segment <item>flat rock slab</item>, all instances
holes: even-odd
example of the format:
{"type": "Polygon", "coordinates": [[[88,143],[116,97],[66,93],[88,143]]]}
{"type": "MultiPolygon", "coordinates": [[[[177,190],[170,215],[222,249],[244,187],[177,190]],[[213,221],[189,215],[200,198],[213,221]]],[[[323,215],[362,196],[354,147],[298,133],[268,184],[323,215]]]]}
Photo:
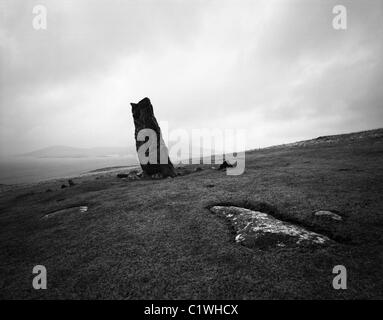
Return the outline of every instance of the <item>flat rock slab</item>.
{"type": "Polygon", "coordinates": [[[249,247],[281,247],[301,245],[303,246],[312,245],[324,245],[331,241],[328,237],[308,230],[300,226],[279,220],[268,214],[259,211],[255,211],[244,208],[232,206],[214,206],[209,209],[214,213],[228,220],[231,224],[236,234],[235,241],[249,247]]]}
{"type": "Polygon", "coordinates": [[[320,217],[324,217],[329,218],[333,220],[342,221],[342,217],[339,215],[333,212],[325,210],[322,210],[315,212],[315,216],[320,217]]]}
{"type": "Polygon", "coordinates": [[[71,207],[57,210],[53,212],[47,214],[42,217],[42,219],[48,219],[64,214],[66,215],[71,214],[83,213],[88,211],[88,206],[74,206],[76,207],[71,207]]]}

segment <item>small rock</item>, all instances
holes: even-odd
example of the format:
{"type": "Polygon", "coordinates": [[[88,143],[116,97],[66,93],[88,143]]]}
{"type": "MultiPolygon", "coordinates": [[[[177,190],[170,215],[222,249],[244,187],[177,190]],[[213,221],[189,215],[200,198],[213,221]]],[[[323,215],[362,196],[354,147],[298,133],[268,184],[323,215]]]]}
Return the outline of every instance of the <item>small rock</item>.
{"type": "Polygon", "coordinates": [[[225,160],[219,167],[219,170],[221,170],[225,169],[229,167],[232,168],[233,166],[233,165],[229,163],[225,160]]]}
{"type": "Polygon", "coordinates": [[[88,209],[88,207],[86,206],[80,206],[79,209],[80,212],[86,212],[88,209]]]}
{"type": "Polygon", "coordinates": [[[156,173],[150,176],[152,177],[150,178],[155,179],[162,179],[163,177],[162,173],[156,173]]]}
{"type": "Polygon", "coordinates": [[[197,167],[193,170],[196,172],[202,171],[203,169],[201,167],[197,167]]]}
{"type": "Polygon", "coordinates": [[[136,175],[138,174],[132,173],[134,174],[129,174],[127,178],[129,179],[127,180],[140,180],[140,176],[136,175]]]}
{"type": "Polygon", "coordinates": [[[206,187],[208,188],[212,188],[216,186],[213,184],[207,184],[206,187]]]}
{"type": "Polygon", "coordinates": [[[327,217],[333,219],[333,220],[342,221],[342,217],[339,215],[333,212],[325,210],[321,210],[314,213],[315,216],[323,217],[327,217]]]}
{"type": "Polygon", "coordinates": [[[48,189],[44,192],[52,192],[52,190],[50,189],[48,189]]]}
{"type": "Polygon", "coordinates": [[[141,178],[142,177],[144,176],[144,172],[142,171],[139,172],[138,171],[136,175],[141,178]]]}
{"type": "Polygon", "coordinates": [[[123,173],[119,173],[118,175],[117,173],[117,178],[126,178],[130,175],[129,174],[123,173]]]}
{"type": "Polygon", "coordinates": [[[75,185],[76,184],[72,181],[74,180],[69,179],[68,182],[69,186],[71,187],[75,185]]]}
{"type": "Polygon", "coordinates": [[[138,180],[142,178],[143,176],[143,172],[139,172],[138,170],[133,170],[128,173],[121,173],[117,174],[117,177],[123,179],[134,180],[138,180]]]}
{"type": "Polygon", "coordinates": [[[45,214],[42,218],[43,219],[48,219],[56,217],[64,214],[65,215],[67,216],[73,214],[78,214],[78,212],[80,212],[82,213],[87,211],[89,207],[85,206],[76,206],[74,207],[70,207],[61,209],[51,212],[45,214]]]}
{"type": "Polygon", "coordinates": [[[61,187],[61,189],[63,189],[67,187],[65,184],[62,184],[61,187]]]}

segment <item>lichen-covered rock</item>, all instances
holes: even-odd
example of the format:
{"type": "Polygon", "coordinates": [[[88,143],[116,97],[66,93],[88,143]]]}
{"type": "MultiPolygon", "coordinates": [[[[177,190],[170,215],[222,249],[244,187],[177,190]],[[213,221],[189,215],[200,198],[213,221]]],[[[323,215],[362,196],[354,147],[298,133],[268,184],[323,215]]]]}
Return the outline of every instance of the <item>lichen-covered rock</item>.
{"type": "Polygon", "coordinates": [[[233,206],[213,206],[210,210],[214,213],[227,219],[232,225],[236,233],[235,241],[249,247],[283,247],[291,245],[322,245],[331,241],[328,237],[305,229],[305,228],[289,223],[277,219],[268,214],[261,212],[233,206]]]}
{"type": "MultiPolygon", "coordinates": [[[[160,128],[154,115],[152,104],[148,98],[145,98],[138,103],[131,103],[133,118],[134,118],[135,132],[136,149],[138,153],[141,167],[144,173],[149,176],[161,174],[162,178],[171,177],[175,177],[176,173],[173,165],[169,157],[168,149],[163,140],[160,128]],[[139,132],[144,129],[150,129],[154,131],[156,135],[156,146],[157,158],[155,163],[146,163],[139,152],[141,146],[146,143],[150,143],[149,137],[144,141],[139,141],[137,138],[139,132]]],[[[149,153],[149,149],[146,154],[146,157],[149,153]]]]}

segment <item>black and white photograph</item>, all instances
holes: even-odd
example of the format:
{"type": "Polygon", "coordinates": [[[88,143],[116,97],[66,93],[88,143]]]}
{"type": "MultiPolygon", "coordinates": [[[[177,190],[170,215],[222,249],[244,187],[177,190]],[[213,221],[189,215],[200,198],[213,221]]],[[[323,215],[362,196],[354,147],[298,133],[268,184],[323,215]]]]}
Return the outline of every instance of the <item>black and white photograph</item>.
{"type": "Polygon", "coordinates": [[[0,0],[0,300],[123,300],[140,303],[138,313],[146,319],[209,316],[239,317],[244,310],[241,304],[265,300],[383,300],[383,0],[11,0],[0,0]]]}

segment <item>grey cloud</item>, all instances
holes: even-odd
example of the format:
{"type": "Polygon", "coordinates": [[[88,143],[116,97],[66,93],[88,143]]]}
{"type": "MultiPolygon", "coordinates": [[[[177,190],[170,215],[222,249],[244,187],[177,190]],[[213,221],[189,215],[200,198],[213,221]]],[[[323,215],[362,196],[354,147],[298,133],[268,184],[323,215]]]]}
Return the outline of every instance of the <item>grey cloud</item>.
{"type": "MultiPolygon", "coordinates": [[[[379,85],[382,81],[382,62],[383,6],[381,1],[346,0],[341,2],[348,8],[348,31],[335,31],[332,27],[332,7],[339,2],[333,0],[257,1],[180,1],[174,0],[152,1],[89,1],[4,1],[6,11],[1,27],[0,129],[1,134],[0,147],[6,152],[42,147],[48,144],[89,145],[127,143],[132,127],[129,103],[145,96],[152,98],[159,120],[168,120],[173,126],[186,128],[229,125],[253,130],[254,126],[267,133],[274,127],[273,137],[259,136],[263,144],[281,142],[299,137],[332,132],[376,127],[382,120],[382,95],[379,85]],[[48,30],[38,33],[31,27],[32,8],[35,3],[45,4],[48,9],[48,30]]],[[[258,143],[257,137],[251,136],[248,141],[258,143]]]]}

